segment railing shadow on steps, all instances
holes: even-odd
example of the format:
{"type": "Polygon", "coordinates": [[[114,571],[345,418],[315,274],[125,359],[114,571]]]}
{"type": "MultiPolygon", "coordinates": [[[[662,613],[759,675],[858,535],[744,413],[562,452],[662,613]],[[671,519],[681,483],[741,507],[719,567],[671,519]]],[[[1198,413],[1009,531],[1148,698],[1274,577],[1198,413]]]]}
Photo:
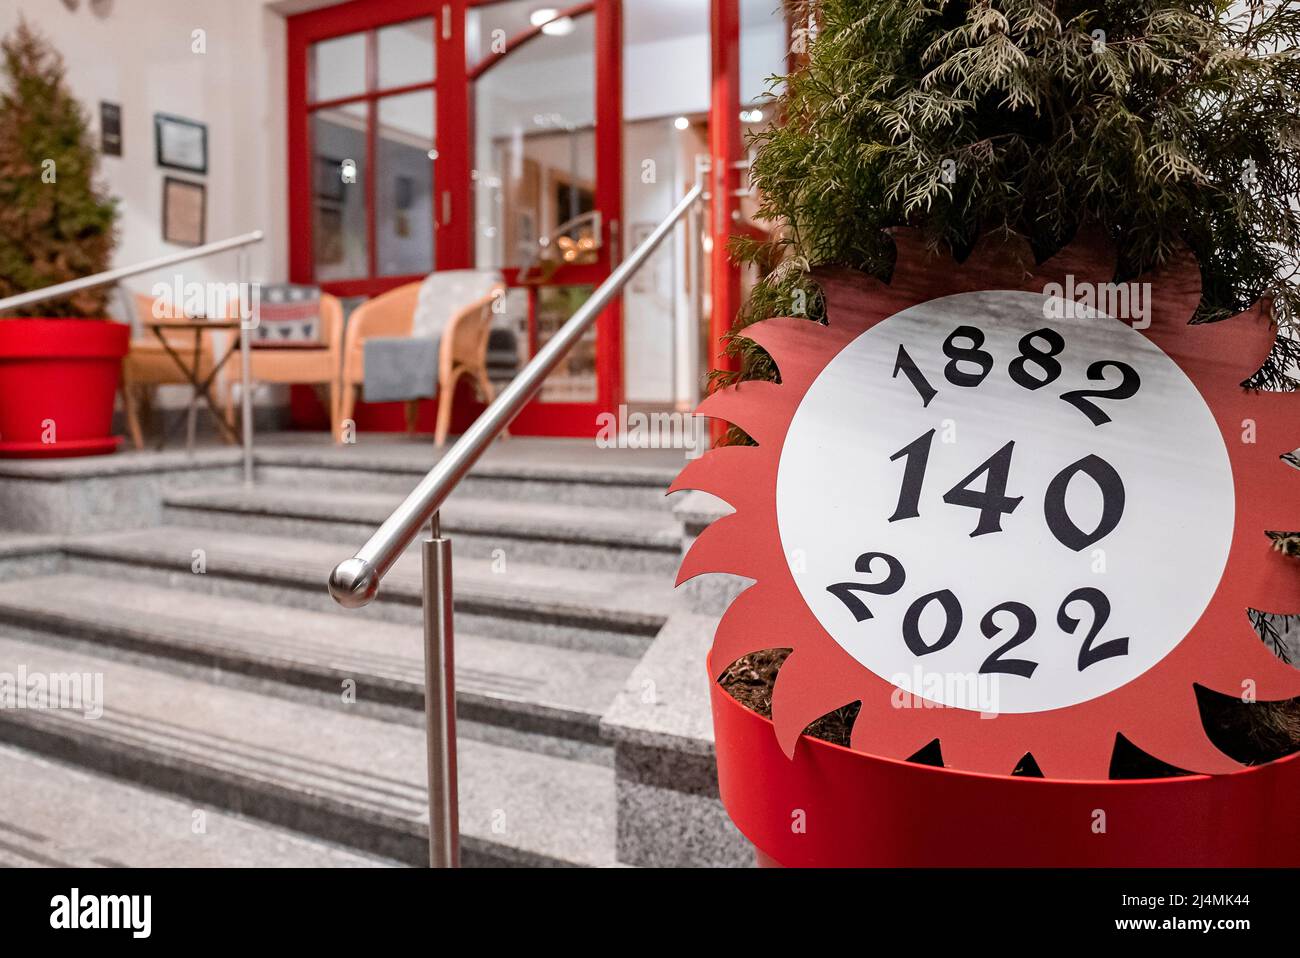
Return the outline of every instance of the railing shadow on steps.
{"type": "MultiPolygon", "coordinates": [[[[453,641],[453,590],[450,539],[441,534],[439,515],[442,505],[481,456],[542,387],[544,381],[684,217],[696,217],[697,204],[707,197],[702,183],[697,183],[643,242],[621,262],[467,430],[353,557],[336,565],[327,583],[332,597],[344,607],[359,608],[374,600],[385,574],[426,526],[430,535],[421,542],[430,831],[430,865],[435,868],[459,866],[459,836],[453,641]]],[[[698,257],[697,244],[691,244],[694,257],[698,257]]]]}

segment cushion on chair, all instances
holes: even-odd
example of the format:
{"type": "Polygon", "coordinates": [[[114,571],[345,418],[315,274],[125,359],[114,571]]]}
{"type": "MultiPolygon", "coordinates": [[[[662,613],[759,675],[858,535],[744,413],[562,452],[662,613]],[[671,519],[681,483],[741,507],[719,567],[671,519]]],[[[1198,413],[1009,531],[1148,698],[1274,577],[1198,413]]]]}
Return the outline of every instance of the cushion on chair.
{"type": "Polygon", "coordinates": [[[421,283],[412,326],[412,335],[419,337],[439,337],[455,313],[491,292],[495,285],[502,282],[501,274],[494,270],[445,270],[432,273],[421,283]]]}
{"type": "Polygon", "coordinates": [[[273,284],[260,287],[260,322],[251,332],[250,343],[251,348],[323,348],[323,326],[320,315],[320,289],[314,286],[286,284],[273,284]]]}

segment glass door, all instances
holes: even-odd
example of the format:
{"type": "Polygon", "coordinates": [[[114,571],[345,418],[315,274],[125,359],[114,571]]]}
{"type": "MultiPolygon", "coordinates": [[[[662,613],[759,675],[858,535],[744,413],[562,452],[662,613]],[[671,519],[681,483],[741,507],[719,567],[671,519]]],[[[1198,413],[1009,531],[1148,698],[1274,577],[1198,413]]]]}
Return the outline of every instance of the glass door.
{"type": "MultiPolygon", "coordinates": [[[[609,274],[621,243],[621,0],[547,6],[533,0],[388,0],[384,3],[351,2],[292,17],[289,22],[290,277],[344,297],[371,297],[440,269],[498,269],[510,290],[494,325],[489,367],[498,386],[509,380],[609,274]]],[[[594,435],[599,411],[614,409],[623,397],[619,306],[608,307],[588,336],[572,350],[513,428],[524,435],[594,435]]]]}
{"type": "MultiPolygon", "coordinates": [[[[529,0],[493,0],[472,4],[466,9],[465,44],[469,107],[466,141],[470,149],[471,257],[476,268],[501,270],[509,287],[504,318],[494,352],[494,374],[506,378],[531,358],[606,278],[617,256],[621,199],[620,9],[617,0],[546,7],[529,0]]],[[[621,343],[617,305],[608,309],[547,380],[538,398],[516,423],[519,432],[552,435],[593,435],[598,414],[621,401],[621,343]]]]}

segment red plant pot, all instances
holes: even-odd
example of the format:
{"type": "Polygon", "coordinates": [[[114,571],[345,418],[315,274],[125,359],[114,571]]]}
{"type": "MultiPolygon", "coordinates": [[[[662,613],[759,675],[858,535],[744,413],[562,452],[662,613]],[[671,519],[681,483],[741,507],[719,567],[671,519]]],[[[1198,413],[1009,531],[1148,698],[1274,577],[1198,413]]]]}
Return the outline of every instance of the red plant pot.
{"type": "Polygon", "coordinates": [[[0,319],[0,456],[28,458],[91,455],[114,452],[121,438],[111,435],[114,401],[121,374],[121,361],[129,349],[130,329],[124,324],[102,319],[0,319]]]}
{"type": "Polygon", "coordinates": [[[712,703],[721,798],[734,823],[756,847],[759,864],[792,867],[1063,866],[1068,867],[1218,867],[1293,866],[1300,864],[1300,817],[1295,812],[1295,797],[1300,791],[1300,754],[1228,775],[1117,781],[1070,781],[975,774],[871,756],[806,736],[801,738],[792,761],[781,750],[771,721],[744,707],[714,681],[712,703]]]}

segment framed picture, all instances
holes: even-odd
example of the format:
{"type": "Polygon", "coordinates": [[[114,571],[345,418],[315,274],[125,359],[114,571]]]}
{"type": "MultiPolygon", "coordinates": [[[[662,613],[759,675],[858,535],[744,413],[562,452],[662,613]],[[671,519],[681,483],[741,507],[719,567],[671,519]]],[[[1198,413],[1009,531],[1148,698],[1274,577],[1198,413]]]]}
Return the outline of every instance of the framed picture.
{"type": "Polygon", "coordinates": [[[317,198],[341,202],[345,199],[342,171],[343,160],[317,154],[314,159],[314,190],[317,198]]]}
{"type": "Polygon", "coordinates": [[[315,239],[315,260],[318,265],[335,265],[344,263],[343,219],[341,210],[332,206],[317,206],[317,213],[315,239]]]}
{"type": "Polygon", "coordinates": [[[155,133],[156,161],[159,166],[201,174],[207,174],[207,129],[205,124],[166,114],[156,113],[154,117],[155,133]]]}
{"type": "Polygon", "coordinates": [[[409,211],[414,205],[415,183],[412,177],[398,174],[395,178],[394,189],[394,202],[397,211],[409,211]]]}
{"type": "Polygon", "coordinates": [[[168,176],[164,178],[163,197],[163,238],[165,242],[194,247],[205,242],[205,205],[206,189],[204,184],[180,179],[168,176]]]}
{"type": "Polygon", "coordinates": [[[104,156],[122,156],[121,113],[121,108],[120,104],[100,101],[100,119],[101,151],[104,156]]]}

